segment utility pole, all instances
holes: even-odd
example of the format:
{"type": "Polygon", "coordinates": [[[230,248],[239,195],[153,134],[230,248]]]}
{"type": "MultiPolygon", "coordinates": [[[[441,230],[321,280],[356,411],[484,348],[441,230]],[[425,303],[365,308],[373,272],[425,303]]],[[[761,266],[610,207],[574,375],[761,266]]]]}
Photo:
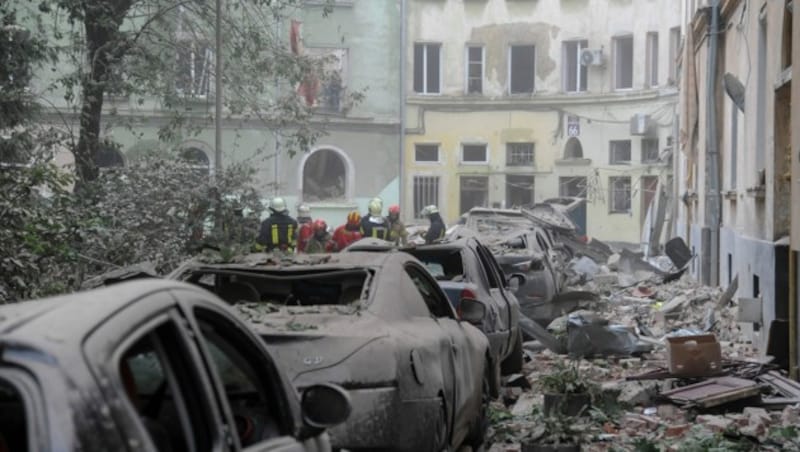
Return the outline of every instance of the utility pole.
{"type": "Polygon", "coordinates": [[[216,40],[215,65],[216,68],[215,73],[215,154],[214,167],[217,180],[221,178],[222,162],[222,106],[223,94],[222,90],[223,68],[222,35],[222,6],[223,0],[216,0],[216,17],[215,36],[216,40]]]}

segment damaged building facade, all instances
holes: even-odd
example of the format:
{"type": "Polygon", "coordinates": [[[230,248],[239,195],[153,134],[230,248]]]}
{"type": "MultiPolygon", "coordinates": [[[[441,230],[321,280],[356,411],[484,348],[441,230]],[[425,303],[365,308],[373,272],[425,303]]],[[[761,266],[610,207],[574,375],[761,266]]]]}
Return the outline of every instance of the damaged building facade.
{"type": "MultiPolygon", "coordinates": [[[[332,4],[328,13],[325,2],[306,2],[292,13],[291,20],[276,22],[277,33],[288,47],[296,45],[301,54],[325,59],[325,71],[339,75],[315,89],[315,96],[303,99],[316,108],[309,127],[325,131],[308,150],[290,156],[290,146],[281,139],[281,125],[250,117],[226,114],[222,126],[222,166],[244,163],[256,169],[255,179],[264,204],[275,195],[284,196],[293,215],[296,205],[304,202],[311,206],[313,215],[335,225],[344,223],[347,213],[353,210],[364,212],[370,199],[381,195],[386,206],[399,203],[401,78],[400,63],[401,1],[350,0],[332,4]],[[362,98],[357,102],[350,101],[353,92],[362,98]]],[[[104,103],[103,137],[120,144],[120,149],[104,148],[95,162],[100,166],[124,166],[145,154],[175,149],[211,177],[215,173],[214,82],[214,50],[203,36],[182,34],[179,27],[175,40],[178,77],[174,87],[182,99],[184,109],[180,113],[188,127],[167,142],[159,140],[159,129],[170,121],[170,111],[162,107],[161,99],[107,95],[104,103]]],[[[36,89],[44,92],[53,125],[71,127],[77,134],[78,120],[62,91],[44,89],[64,73],[39,71],[36,89]]],[[[300,90],[265,77],[264,82],[285,91],[300,90]]],[[[228,66],[227,72],[233,74],[237,68],[228,66]]]]}
{"type": "Polygon", "coordinates": [[[669,0],[642,2],[594,0],[572,1],[440,1],[408,0],[405,58],[407,62],[403,196],[405,211],[417,213],[427,204],[439,204],[446,221],[452,222],[473,206],[504,207],[522,206],[559,197],[581,197],[588,202],[579,227],[588,235],[606,240],[640,243],[650,207],[659,192],[668,195],[672,176],[671,153],[678,100],[676,62],[680,40],[680,3],[669,0]]]}
{"type": "Polygon", "coordinates": [[[796,264],[797,234],[789,238],[793,227],[797,232],[798,207],[797,133],[792,136],[793,120],[797,131],[797,102],[791,103],[792,90],[797,97],[797,88],[792,86],[793,60],[797,60],[798,35],[793,23],[798,11],[791,0],[753,1],[732,0],[699,2],[687,0],[683,6],[686,38],[681,60],[680,151],[675,161],[677,208],[677,234],[685,238],[696,257],[690,270],[698,280],[706,284],[727,286],[737,278],[739,304],[748,307],[749,313],[740,320],[756,342],[766,351],[770,333],[785,352],[790,333],[796,317],[796,264]]]}

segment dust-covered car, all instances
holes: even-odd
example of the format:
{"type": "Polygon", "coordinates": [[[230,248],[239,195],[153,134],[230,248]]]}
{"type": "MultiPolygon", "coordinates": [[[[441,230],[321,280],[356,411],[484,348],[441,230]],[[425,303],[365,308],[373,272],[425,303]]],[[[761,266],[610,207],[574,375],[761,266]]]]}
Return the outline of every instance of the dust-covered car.
{"type": "Polygon", "coordinates": [[[459,313],[461,299],[476,299],[485,305],[487,314],[482,323],[476,325],[486,334],[491,346],[493,361],[501,366],[502,375],[520,372],[523,362],[522,336],[518,327],[520,309],[518,300],[510,290],[508,279],[512,279],[517,286],[524,285],[526,280],[524,275],[516,273],[507,278],[490,251],[474,237],[467,236],[447,240],[438,244],[396,248],[392,244],[371,239],[363,239],[350,245],[345,251],[351,252],[356,251],[387,252],[396,250],[411,254],[425,264],[426,268],[437,281],[447,295],[455,309],[459,313]]]}
{"type": "Polygon", "coordinates": [[[0,450],[19,451],[82,450],[209,451],[213,450],[304,451],[329,451],[331,446],[323,428],[342,422],[348,415],[350,407],[347,393],[331,384],[308,387],[301,402],[260,339],[226,305],[207,292],[187,284],[170,281],[148,280],[122,283],[106,288],[38,301],[24,302],[0,307],[0,450]]]}
{"type": "Polygon", "coordinates": [[[455,450],[464,443],[477,447],[482,444],[487,426],[487,411],[493,375],[488,339],[468,321],[479,322],[485,317],[484,305],[474,300],[462,300],[462,321],[458,320],[445,294],[420,262],[407,253],[353,253],[327,255],[278,256],[257,254],[242,257],[228,263],[188,262],[169,276],[205,287],[230,302],[271,347],[276,357],[287,370],[294,385],[301,389],[322,382],[336,382],[349,392],[354,410],[345,424],[330,430],[333,446],[346,449],[427,451],[455,450]]]}

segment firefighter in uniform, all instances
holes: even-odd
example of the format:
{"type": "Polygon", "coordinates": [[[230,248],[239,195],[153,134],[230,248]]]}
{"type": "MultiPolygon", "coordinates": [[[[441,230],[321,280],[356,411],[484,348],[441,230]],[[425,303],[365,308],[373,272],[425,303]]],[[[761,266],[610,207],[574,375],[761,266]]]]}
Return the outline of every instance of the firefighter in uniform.
{"type": "Polygon", "coordinates": [[[325,253],[330,251],[332,247],[331,236],[327,229],[327,225],[324,220],[318,219],[313,222],[313,236],[310,238],[306,247],[306,252],[309,254],[325,253]]]}
{"type": "Polygon", "coordinates": [[[295,236],[298,224],[296,220],[289,215],[283,198],[277,197],[271,200],[269,209],[271,213],[269,217],[262,222],[257,240],[258,244],[264,247],[267,252],[278,250],[285,252],[292,252],[295,248],[295,236]]]}
{"type": "Polygon", "coordinates": [[[429,205],[424,208],[421,213],[422,217],[427,217],[430,221],[430,226],[425,235],[425,243],[428,244],[434,243],[441,240],[445,237],[446,227],[440,215],[438,208],[434,205],[429,205]]]}
{"type": "Polygon", "coordinates": [[[388,210],[389,236],[389,241],[393,242],[396,245],[406,246],[407,242],[408,233],[404,224],[400,219],[400,207],[397,205],[391,205],[388,210]]]}
{"type": "Polygon", "coordinates": [[[382,209],[383,205],[380,198],[373,198],[368,205],[369,214],[361,219],[361,235],[365,238],[375,238],[383,240],[389,240],[389,225],[387,220],[382,215],[382,209]]]}
{"type": "Polygon", "coordinates": [[[333,247],[332,251],[341,251],[354,242],[362,238],[360,230],[361,216],[357,211],[353,211],[348,214],[346,224],[337,227],[332,237],[333,247]]]}
{"type": "Polygon", "coordinates": [[[299,225],[297,232],[297,253],[305,252],[306,247],[308,242],[313,235],[313,227],[310,209],[306,204],[300,204],[297,209],[297,220],[299,225]]]}

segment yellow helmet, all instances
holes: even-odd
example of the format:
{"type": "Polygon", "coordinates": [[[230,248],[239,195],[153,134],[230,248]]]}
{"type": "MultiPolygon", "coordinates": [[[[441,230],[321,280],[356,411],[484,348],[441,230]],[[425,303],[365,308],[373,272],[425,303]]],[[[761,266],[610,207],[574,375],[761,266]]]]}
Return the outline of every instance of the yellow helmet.
{"type": "Polygon", "coordinates": [[[373,198],[370,202],[368,206],[369,214],[373,216],[381,216],[383,204],[381,198],[373,198]]]}

